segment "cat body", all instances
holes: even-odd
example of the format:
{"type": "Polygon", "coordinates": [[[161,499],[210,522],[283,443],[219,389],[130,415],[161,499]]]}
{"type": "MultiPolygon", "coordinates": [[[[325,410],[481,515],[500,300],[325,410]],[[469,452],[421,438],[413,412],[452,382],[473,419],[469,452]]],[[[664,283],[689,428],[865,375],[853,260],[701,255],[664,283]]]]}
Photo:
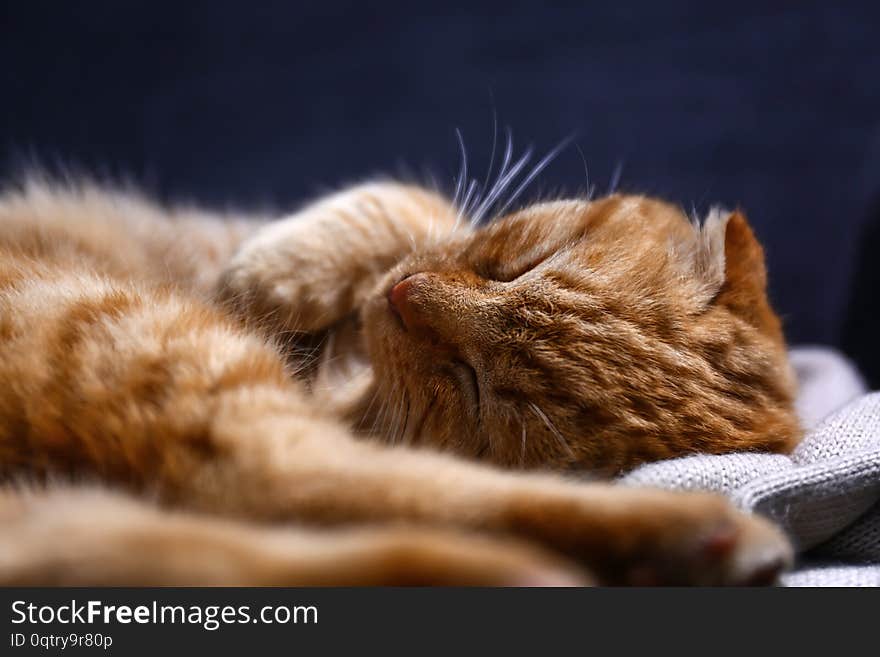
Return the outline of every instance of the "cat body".
{"type": "Polygon", "coordinates": [[[742,214],[715,214],[697,227],[673,206],[645,197],[621,196],[537,204],[475,228],[444,197],[422,188],[389,182],[357,186],[320,200],[288,218],[231,218],[194,210],[166,210],[132,194],[31,182],[0,197],[0,477],[0,581],[10,584],[377,584],[750,583],[771,579],[791,556],[784,538],[765,521],[738,513],[717,497],[585,483],[570,473],[611,476],[644,462],[696,452],[787,451],[800,436],[792,405],[794,390],[779,322],[766,300],[763,254],[742,214]]]}

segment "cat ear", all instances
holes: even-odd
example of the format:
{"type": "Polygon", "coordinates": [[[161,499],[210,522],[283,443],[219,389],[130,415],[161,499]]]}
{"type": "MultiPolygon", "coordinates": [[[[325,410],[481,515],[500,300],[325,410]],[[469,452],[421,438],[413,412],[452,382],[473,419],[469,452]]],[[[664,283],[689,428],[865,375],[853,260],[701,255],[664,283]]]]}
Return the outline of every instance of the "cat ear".
{"type": "Polygon", "coordinates": [[[724,265],[725,273],[724,284],[719,293],[719,301],[731,307],[746,310],[756,302],[766,298],[766,270],[763,251],[745,217],[741,212],[735,211],[727,217],[724,233],[724,265]]]}
{"type": "Polygon", "coordinates": [[[738,210],[726,216],[724,223],[723,261],[724,271],[723,283],[719,288],[715,301],[771,337],[782,339],[780,321],[770,306],[766,293],[767,279],[764,251],[754,234],[744,214],[738,210]]]}

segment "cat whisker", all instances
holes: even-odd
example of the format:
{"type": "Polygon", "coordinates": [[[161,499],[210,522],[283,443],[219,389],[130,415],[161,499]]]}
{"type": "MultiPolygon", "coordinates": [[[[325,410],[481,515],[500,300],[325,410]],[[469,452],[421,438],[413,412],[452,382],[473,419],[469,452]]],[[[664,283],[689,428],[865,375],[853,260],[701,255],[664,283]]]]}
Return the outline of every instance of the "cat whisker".
{"type": "Polygon", "coordinates": [[[494,164],[496,154],[498,131],[497,112],[493,107],[493,132],[491,153],[489,163],[484,181],[482,185],[482,189],[486,189],[490,181],[494,164]]]}
{"type": "Polygon", "coordinates": [[[405,395],[404,399],[405,405],[404,415],[403,419],[402,426],[400,433],[401,439],[400,437],[401,442],[409,442],[407,435],[407,430],[409,425],[409,421],[411,406],[409,397],[405,395]]]}
{"type": "Polygon", "coordinates": [[[531,409],[547,427],[566,452],[569,457],[575,457],[574,453],[566,440],[558,429],[542,409],[533,402],[529,402],[528,405],[531,409]]]}
{"type": "MultiPolygon", "coordinates": [[[[368,435],[374,436],[378,435],[378,432],[381,427],[380,420],[380,416],[385,404],[383,400],[376,412],[372,417],[371,425],[369,430],[368,435]]],[[[380,392],[378,385],[368,405],[363,417],[369,418],[373,405],[379,397],[380,392]]]]}
{"type": "Polygon", "coordinates": [[[467,153],[462,133],[460,129],[456,128],[455,133],[458,141],[460,152],[460,169],[456,181],[455,193],[453,197],[452,205],[456,208],[457,214],[455,224],[455,229],[457,229],[463,217],[462,203],[467,192],[466,186],[468,181],[467,153]]]}
{"type": "Polygon", "coordinates": [[[587,201],[592,200],[595,190],[595,186],[591,185],[588,167],[585,155],[579,144],[575,143],[575,147],[581,158],[583,165],[585,176],[585,186],[586,184],[585,192],[587,201]]]}
{"type": "Polygon", "coordinates": [[[396,444],[401,444],[405,436],[406,425],[406,421],[408,417],[408,411],[409,401],[403,388],[400,401],[397,406],[393,426],[394,438],[393,442],[396,444]]]}
{"type": "Polygon", "coordinates": [[[418,247],[418,243],[414,234],[411,229],[405,226],[400,226],[400,228],[405,234],[409,242],[411,247],[410,251],[416,251],[418,247]]]}
{"type": "Polygon", "coordinates": [[[563,150],[573,141],[573,134],[564,139],[558,144],[534,166],[531,172],[527,175],[500,209],[497,214],[502,215],[505,211],[522,193],[528,186],[558,155],[563,150]]]}
{"type": "Polygon", "coordinates": [[[462,196],[464,188],[467,172],[467,155],[461,130],[456,127],[455,132],[458,141],[460,152],[460,162],[459,173],[456,179],[456,186],[452,201],[453,205],[457,207],[462,196]]]}
{"type": "Polygon", "coordinates": [[[503,155],[502,164],[495,182],[504,176],[511,161],[513,153],[513,146],[512,131],[509,126],[506,129],[507,138],[504,156],[503,155]]]}
{"type": "Polygon", "coordinates": [[[472,225],[478,225],[482,220],[485,214],[490,207],[492,203],[486,203],[487,199],[496,195],[500,183],[506,176],[513,154],[513,146],[512,131],[509,126],[505,130],[507,136],[505,150],[502,160],[502,163],[495,181],[489,189],[485,189],[485,194],[483,199],[477,207],[471,218],[472,225]]]}
{"type": "Polygon", "coordinates": [[[622,160],[619,160],[616,164],[614,169],[610,180],[608,189],[607,194],[612,194],[616,192],[622,175],[624,164],[622,160]]]}
{"type": "MultiPolygon", "coordinates": [[[[288,362],[292,359],[296,358],[296,362],[293,367],[294,373],[298,376],[310,370],[321,356],[321,352],[324,346],[326,336],[321,339],[317,345],[311,348],[302,348],[294,346],[280,346],[280,351],[286,353],[288,362]]],[[[295,334],[300,333],[295,331],[289,331],[286,333],[295,334]]]]}
{"type": "Polygon", "coordinates": [[[402,437],[400,430],[400,420],[402,415],[404,402],[406,398],[404,386],[395,381],[391,393],[387,399],[394,400],[393,406],[386,405],[387,415],[386,414],[387,424],[385,424],[388,441],[392,444],[398,444],[402,437]]]}
{"type": "Polygon", "coordinates": [[[418,418],[411,426],[410,434],[407,438],[407,444],[415,444],[419,439],[422,433],[422,430],[426,422],[438,399],[438,394],[435,392],[431,399],[418,418]]]}
{"type": "MultiPolygon", "coordinates": [[[[361,415],[361,419],[358,425],[362,426],[364,420],[371,417],[371,413],[373,406],[379,395],[379,389],[376,387],[364,411],[361,415]]],[[[369,432],[369,435],[374,435],[375,427],[375,416],[373,418],[369,432]]]]}
{"type": "Polygon", "coordinates": [[[393,395],[396,387],[392,387],[390,391],[392,395],[387,395],[383,400],[379,411],[377,415],[373,430],[371,433],[375,434],[379,431],[390,439],[391,435],[388,429],[387,419],[390,411],[390,407],[389,400],[394,398],[393,395]]]}
{"type": "Polygon", "coordinates": [[[478,198],[478,195],[474,197],[474,193],[479,187],[479,183],[475,180],[471,180],[471,181],[461,207],[460,210],[461,215],[467,216],[469,211],[469,206],[470,206],[472,197],[478,198]]]}
{"type": "Polygon", "coordinates": [[[488,210],[492,208],[499,198],[515,179],[527,164],[533,154],[533,150],[530,146],[523,155],[511,166],[509,171],[494,185],[491,193],[487,195],[481,204],[476,210],[472,219],[472,223],[479,223],[483,218],[488,210]]]}

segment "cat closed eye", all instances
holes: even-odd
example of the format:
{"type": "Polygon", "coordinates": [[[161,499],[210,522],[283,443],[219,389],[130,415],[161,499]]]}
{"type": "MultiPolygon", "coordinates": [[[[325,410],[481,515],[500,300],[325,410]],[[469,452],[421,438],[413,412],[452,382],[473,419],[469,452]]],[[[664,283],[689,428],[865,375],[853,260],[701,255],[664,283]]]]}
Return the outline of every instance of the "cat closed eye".
{"type": "Polygon", "coordinates": [[[499,282],[512,282],[535,269],[545,261],[549,256],[549,254],[542,254],[541,256],[528,260],[522,262],[506,263],[483,268],[480,272],[481,276],[487,280],[499,282]]]}
{"type": "Polygon", "coordinates": [[[480,391],[477,373],[475,369],[469,364],[462,360],[452,360],[449,366],[449,371],[456,383],[458,389],[475,410],[479,410],[480,404],[480,391]]]}

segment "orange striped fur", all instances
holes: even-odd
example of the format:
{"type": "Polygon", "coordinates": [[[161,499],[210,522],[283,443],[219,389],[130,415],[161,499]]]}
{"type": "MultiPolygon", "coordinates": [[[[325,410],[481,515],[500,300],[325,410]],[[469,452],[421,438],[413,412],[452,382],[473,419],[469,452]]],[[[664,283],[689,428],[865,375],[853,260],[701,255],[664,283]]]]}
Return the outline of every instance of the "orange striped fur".
{"type": "Polygon", "coordinates": [[[193,209],[165,210],[135,195],[33,182],[0,197],[0,476],[9,483],[0,492],[0,581],[8,583],[506,584],[760,582],[775,574],[790,557],[785,539],[764,521],[744,516],[713,496],[626,489],[515,469],[613,474],[650,460],[700,451],[789,450],[799,435],[792,408],[793,388],[778,320],[767,303],[762,252],[742,215],[715,216],[698,230],[674,207],[644,197],[622,197],[535,205],[477,230],[461,219],[446,200],[431,191],[393,183],[374,183],[339,192],[279,221],[218,216],[193,209]]]}

